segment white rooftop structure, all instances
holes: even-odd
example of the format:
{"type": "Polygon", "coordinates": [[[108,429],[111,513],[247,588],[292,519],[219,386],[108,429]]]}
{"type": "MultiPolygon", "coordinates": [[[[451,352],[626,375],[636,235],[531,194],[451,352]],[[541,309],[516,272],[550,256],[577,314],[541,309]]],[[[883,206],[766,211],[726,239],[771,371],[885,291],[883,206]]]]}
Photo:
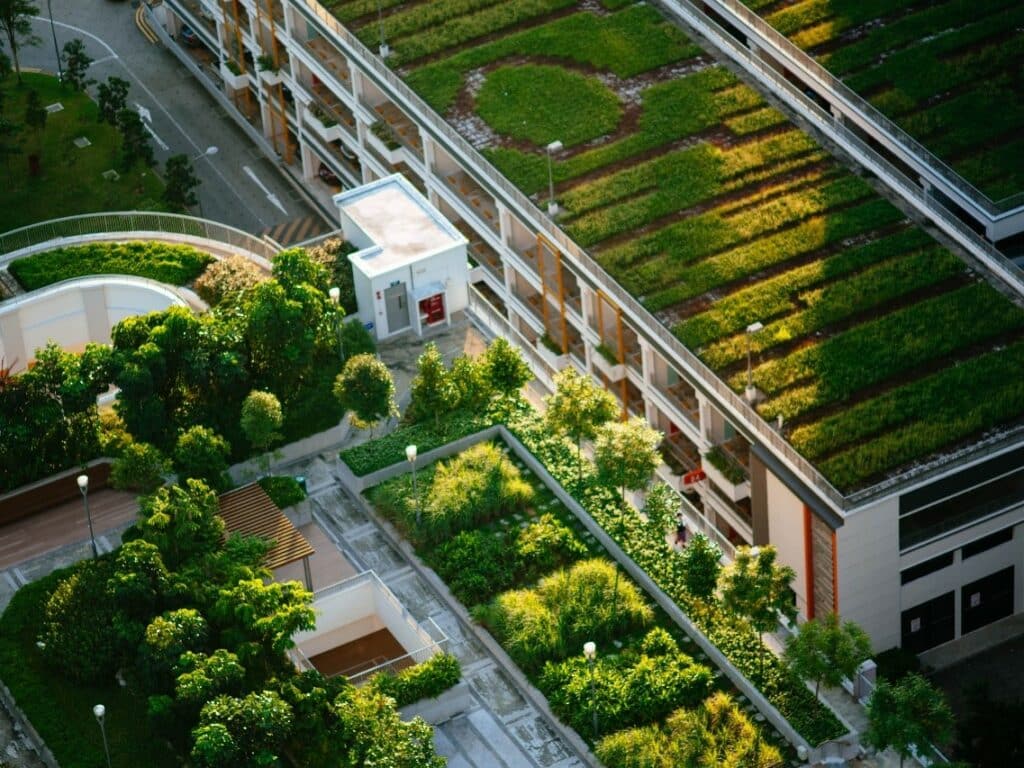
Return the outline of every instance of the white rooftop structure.
{"type": "Polygon", "coordinates": [[[403,175],[395,174],[334,196],[345,239],[359,250],[350,254],[360,318],[380,339],[410,329],[419,334],[429,326],[450,320],[451,314],[465,308],[468,303],[468,269],[466,257],[467,240],[403,175]],[[410,313],[409,306],[414,306],[418,311],[410,313]]]}

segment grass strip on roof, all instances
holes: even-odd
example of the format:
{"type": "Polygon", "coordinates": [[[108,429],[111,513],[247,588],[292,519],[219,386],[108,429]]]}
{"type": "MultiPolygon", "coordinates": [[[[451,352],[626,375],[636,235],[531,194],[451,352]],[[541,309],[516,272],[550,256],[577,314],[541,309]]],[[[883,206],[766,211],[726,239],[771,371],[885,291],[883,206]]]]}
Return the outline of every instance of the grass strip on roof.
{"type": "Polygon", "coordinates": [[[719,341],[701,352],[700,356],[712,369],[720,369],[743,360],[749,348],[753,353],[761,353],[791,340],[806,337],[829,326],[898,298],[964,273],[965,265],[954,255],[938,246],[920,252],[907,254],[879,264],[853,276],[799,292],[793,299],[808,307],[766,324],[764,328],[751,338],[744,332],[719,341]]]}
{"type": "Polygon", "coordinates": [[[587,12],[574,13],[537,27],[513,33],[419,68],[408,74],[404,80],[442,115],[454,103],[468,71],[511,56],[529,56],[558,57],[627,78],[676,61],[694,57],[702,53],[701,49],[690,42],[681,31],[666,21],[651,7],[635,5],[608,16],[600,16],[587,12]]]}
{"type": "Polygon", "coordinates": [[[401,5],[408,0],[352,0],[348,2],[327,2],[323,3],[339,21],[346,24],[354,20],[373,13],[377,13],[378,9],[385,10],[401,5]]]}
{"type": "Polygon", "coordinates": [[[613,132],[622,116],[622,107],[615,93],[593,76],[585,76],[557,66],[525,64],[498,68],[489,73],[477,96],[476,110],[480,117],[497,132],[512,138],[525,140],[542,147],[558,139],[568,148],[613,132]]]}
{"type": "Polygon", "coordinates": [[[370,22],[361,28],[357,34],[365,45],[372,47],[378,42],[382,27],[385,39],[393,45],[400,45],[400,38],[439,25],[452,19],[484,9],[504,0],[433,0],[428,3],[419,3],[399,10],[395,13],[383,18],[381,24],[370,22]]]}
{"type": "Polygon", "coordinates": [[[800,266],[735,292],[715,302],[710,309],[688,318],[675,326],[673,331],[682,343],[694,350],[742,330],[755,321],[765,321],[791,312],[795,309],[794,294],[830,280],[835,280],[872,265],[933,243],[930,237],[920,229],[908,228],[862,246],[841,251],[831,257],[800,266]]]}
{"type": "Polygon", "coordinates": [[[783,35],[790,36],[800,30],[827,20],[832,31],[835,36],[849,28],[892,13],[904,7],[913,5],[918,0],[803,0],[766,15],[764,19],[783,35]]]}
{"type": "Polygon", "coordinates": [[[388,64],[394,67],[449,49],[502,30],[574,5],[575,0],[506,0],[506,1],[463,16],[459,16],[427,29],[400,39],[392,46],[388,64]]]}
{"type": "Polygon", "coordinates": [[[991,352],[861,403],[825,419],[793,430],[792,440],[795,448],[810,457],[832,456],[819,464],[822,471],[837,487],[850,490],[906,463],[1019,417],[1024,403],[1024,342],[1018,342],[1006,349],[991,352]],[[856,444],[835,454],[836,446],[856,444]]]}
{"type": "Polygon", "coordinates": [[[787,118],[775,108],[767,106],[760,109],[723,120],[723,124],[736,135],[740,137],[783,124],[787,122],[787,118]]]}
{"type": "MultiPolygon", "coordinates": [[[[848,399],[864,388],[884,382],[916,368],[1024,326],[1024,311],[1008,301],[987,283],[979,282],[906,307],[870,322],[864,323],[814,345],[801,348],[786,357],[769,361],[756,367],[753,373],[755,385],[771,398],[758,408],[766,419],[774,419],[780,414],[790,419],[819,407],[848,399]]],[[[732,378],[729,384],[738,390],[745,384],[745,373],[732,378]]]]}

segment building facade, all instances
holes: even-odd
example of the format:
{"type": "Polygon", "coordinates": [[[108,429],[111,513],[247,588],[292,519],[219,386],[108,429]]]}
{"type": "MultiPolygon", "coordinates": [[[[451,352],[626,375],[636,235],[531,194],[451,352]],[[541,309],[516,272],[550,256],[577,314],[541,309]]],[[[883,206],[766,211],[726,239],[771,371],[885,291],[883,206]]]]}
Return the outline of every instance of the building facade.
{"type": "Polygon", "coordinates": [[[1024,609],[1024,481],[1018,434],[1007,431],[980,445],[851,495],[841,494],[738,394],[725,384],[460,136],[315,0],[168,0],[154,13],[171,37],[179,38],[183,24],[197,32],[205,51],[178,46],[177,53],[271,154],[326,204],[336,182],[353,186],[400,173],[465,236],[474,266],[468,296],[469,311],[494,331],[520,344],[544,384],[566,364],[592,374],[618,397],[624,414],[639,414],[665,433],[663,477],[680,492],[689,525],[713,538],[730,555],[736,545],[772,543],[797,574],[792,586],[801,617],[810,618],[835,610],[865,627],[878,651],[899,644],[919,652],[953,640],[1024,609]]]}

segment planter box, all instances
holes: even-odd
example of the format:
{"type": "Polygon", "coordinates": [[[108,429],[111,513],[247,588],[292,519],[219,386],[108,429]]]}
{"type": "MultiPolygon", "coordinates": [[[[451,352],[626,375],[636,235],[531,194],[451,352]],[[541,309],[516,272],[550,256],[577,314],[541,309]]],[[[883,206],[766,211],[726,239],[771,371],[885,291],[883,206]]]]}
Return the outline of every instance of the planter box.
{"type": "Polygon", "coordinates": [[[591,359],[593,366],[604,374],[610,381],[615,382],[621,381],[626,375],[626,366],[621,363],[610,363],[595,347],[592,351],[591,359]]]}
{"type": "Polygon", "coordinates": [[[223,62],[218,69],[226,85],[233,90],[240,90],[248,87],[251,81],[250,75],[246,73],[235,75],[223,62]]]}
{"type": "Polygon", "coordinates": [[[535,344],[538,353],[551,367],[557,371],[564,369],[569,363],[569,355],[566,353],[556,353],[547,347],[543,342],[538,339],[535,344]]]}
{"type": "Polygon", "coordinates": [[[261,81],[268,85],[277,85],[283,82],[284,76],[281,71],[265,70],[259,70],[259,77],[261,81]]]}
{"type": "Polygon", "coordinates": [[[404,147],[400,145],[394,149],[389,149],[383,141],[374,134],[372,130],[366,130],[366,140],[386,161],[394,165],[405,161],[405,156],[403,152],[404,147]]]}
{"type": "Polygon", "coordinates": [[[308,127],[325,142],[329,143],[337,140],[341,140],[342,134],[342,129],[339,123],[332,126],[325,126],[321,120],[312,112],[308,109],[304,109],[304,124],[308,127]]]}
{"type": "Polygon", "coordinates": [[[701,466],[710,481],[714,483],[724,494],[731,501],[736,502],[750,496],[750,484],[749,480],[745,480],[740,483],[736,484],[727,479],[723,473],[715,467],[705,458],[701,461],[701,466]]]}

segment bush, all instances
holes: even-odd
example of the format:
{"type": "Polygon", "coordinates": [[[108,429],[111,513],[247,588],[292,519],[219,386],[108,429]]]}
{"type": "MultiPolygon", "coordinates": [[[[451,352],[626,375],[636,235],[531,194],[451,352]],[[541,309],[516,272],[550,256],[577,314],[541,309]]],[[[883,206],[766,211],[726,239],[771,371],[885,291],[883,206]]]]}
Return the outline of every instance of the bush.
{"type": "Polygon", "coordinates": [[[96,560],[83,560],[62,578],[46,601],[43,614],[42,638],[46,645],[47,656],[69,677],[80,682],[95,682],[114,673],[118,659],[117,635],[114,626],[114,608],[107,589],[107,583],[112,573],[111,562],[107,558],[96,560]]]}
{"type": "Polygon", "coordinates": [[[235,255],[222,260],[213,261],[196,280],[194,287],[196,292],[207,304],[214,306],[220,303],[226,297],[239,293],[268,278],[266,274],[250,260],[240,255],[235,255]]]}
{"type": "Polygon", "coordinates": [[[515,538],[514,551],[516,573],[520,580],[526,582],[533,582],[543,574],[587,555],[587,549],[571,530],[549,513],[545,513],[521,530],[515,538]]]}
{"type": "Polygon", "coordinates": [[[307,495],[296,479],[290,476],[269,476],[258,479],[259,485],[267,494],[278,508],[283,510],[304,500],[307,495]]]}
{"type": "Polygon", "coordinates": [[[240,425],[242,430],[252,447],[258,451],[266,450],[281,437],[278,431],[283,423],[283,414],[280,402],[273,393],[253,389],[247,396],[242,404],[240,425]]]}
{"type": "Polygon", "coordinates": [[[105,457],[116,458],[122,455],[125,448],[133,442],[133,438],[121,418],[112,410],[101,412],[100,417],[99,439],[100,455],[105,457]]]}
{"type": "Polygon", "coordinates": [[[348,254],[353,253],[356,249],[344,240],[337,238],[329,238],[307,250],[307,254],[311,260],[321,265],[328,271],[330,285],[340,289],[340,304],[347,314],[355,314],[358,310],[357,302],[355,294],[352,265],[348,258],[348,254]]]}
{"type": "Polygon", "coordinates": [[[191,478],[201,480],[214,490],[221,491],[231,486],[230,480],[227,476],[227,457],[230,453],[230,446],[226,440],[207,427],[197,425],[181,432],[176,443],[173,458],[174,468],[181,481],[191,478]]]}
{"type": "Polygon", "coordinates": [[[208,255],[188,246],[149,242],[128,242],[124,243],[95,243],[51,250],[13,261],[8,269],[26,291],[32,291],[50,284],[73,278],[99,274],[124,274],[148,278],[172,285],[184,285],[194,280],[213,259],[208,255]]]}
{"type": "Polygon", "coordinates": [[[504,534],[496,535],[484,530],[461,531],[453,538],[426,553],[426,559],[463,604],[471,606],[489,599],[497,593],[508,588],[513,584],[515,574],[513,570],[508,539],[504,534]]]}
{"type": "Polygon", "coordinates": [[[397,707],[403,707],[426,698],[436,698],[457,683],[461,676],[461,667],[457,658],[447,653],[440,653],[421,663],[395,674],[385,672],[374,676],[370,682],[370,687],[379,693],[393,698],[397,707]]]}
{"type": "Polygon", "coordinates": [[[170,471],[170,461],[154,446],[147,443],[131,443],[124,447],[119,458],[114,460],[111,471],[111,484],[114,488],[142,493],[150,493],[165,483],[164,475],[170,471]]]}

